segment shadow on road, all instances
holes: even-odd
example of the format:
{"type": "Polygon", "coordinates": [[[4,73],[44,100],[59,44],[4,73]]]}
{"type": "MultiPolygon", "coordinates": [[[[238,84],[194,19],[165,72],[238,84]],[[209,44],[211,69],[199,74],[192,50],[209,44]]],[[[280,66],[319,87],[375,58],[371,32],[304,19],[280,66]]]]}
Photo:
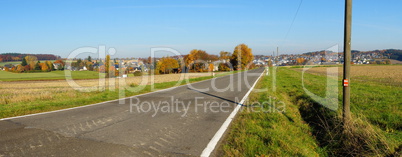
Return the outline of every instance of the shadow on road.
{"type": "Polygon", "coordinates": [[[231,100],[218,96],[204,92],[194,89],[187,87],[187,89],[200,93],[210,96],[221,99],[222,100],[229,101],[227,102],[233,103],[237,105],[239,105],[243,106],[245,105],[238,103],[240,102],[236,102],[232,100],[231,100]]]}

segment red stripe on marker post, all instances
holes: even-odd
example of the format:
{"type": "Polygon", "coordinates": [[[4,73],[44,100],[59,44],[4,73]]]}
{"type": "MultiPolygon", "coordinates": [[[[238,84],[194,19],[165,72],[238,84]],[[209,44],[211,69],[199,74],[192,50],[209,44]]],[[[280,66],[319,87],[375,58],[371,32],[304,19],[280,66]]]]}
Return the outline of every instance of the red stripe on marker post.
{"type": "Polygon", "coordinates": [[[343,85],[344,87],[348,87],[349,86],[349,82],[348,79],[344,79],[343,81],[343,85]]]}

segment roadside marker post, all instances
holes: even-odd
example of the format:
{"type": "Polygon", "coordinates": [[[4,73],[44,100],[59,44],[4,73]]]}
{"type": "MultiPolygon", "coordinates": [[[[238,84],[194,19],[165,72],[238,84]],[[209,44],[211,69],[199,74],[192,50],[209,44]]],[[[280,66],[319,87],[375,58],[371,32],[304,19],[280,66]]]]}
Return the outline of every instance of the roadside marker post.
{"type": "Polygon", "coordinates": [[[348,87],[349,86],[349,82],[348,79],[344,79],[343,81],[343,85],[344,87],[348,87]]]}

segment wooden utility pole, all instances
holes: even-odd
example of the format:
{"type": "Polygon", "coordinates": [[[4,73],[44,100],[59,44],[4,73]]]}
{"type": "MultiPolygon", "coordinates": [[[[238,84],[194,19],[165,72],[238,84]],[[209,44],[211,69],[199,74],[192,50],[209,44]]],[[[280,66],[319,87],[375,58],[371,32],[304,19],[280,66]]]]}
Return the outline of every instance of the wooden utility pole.
{"type": "Polygon", "coordinates": [[[352,21],[352,0],[345,0],[345,10],[344,37],[344,53],[343,82],[343,121],[346,126],[350,121],[351,117],[350,108],[350,86],[349,84],[350,80],[350,76],[351,56],[351,31],[352,25],[351,27],[352,21]]]}

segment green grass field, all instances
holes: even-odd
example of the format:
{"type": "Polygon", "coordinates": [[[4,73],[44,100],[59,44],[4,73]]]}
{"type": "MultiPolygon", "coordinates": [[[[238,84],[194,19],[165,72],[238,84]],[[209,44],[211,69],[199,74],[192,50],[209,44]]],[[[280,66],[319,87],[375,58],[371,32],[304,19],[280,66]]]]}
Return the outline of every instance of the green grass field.
{"type": "Polygon", "coordinates": [[[15,62],[0,62],[0,66],[3,66],[7,64],[11,64],[16,65],[21,64],[21,61],[17,61],[15,62]]]}
{"type": "MultiPolygon", "coordinates": [[[[276,82],[276,92],[272,92],[272,75],[263,77],[260,81],[257,87],[269,87],[267,92],[252,93],[249,98],[251,103],[247,104],[244,111],[240,112],[233,123],[221,150],[222,156],[261,156],[265,155],[272,156],[343,156],[347,155],[356,156],[387,156],[398,155],[402,148],[402,100],[400,96],[402,92],[402,86],[392,86],[378,82],[372,82],[368,83],[364,81],[354,80],[351,90],[351,108],[353,120],[353,125],[351,125],[350,134],[342,132],[341,114],[342,102],[342,86],[338,77],[339,103],[339,109],[335,111],[330,110],[322,106],[307,95],[303,89],[302,85],[301,72],[290,68],[278,68],[276,82]],[[269,110],[269,112],[250,112],[249,108],[261,108],[261,106],[252,102],[271,102],[261,105],[265,108],[272,108],[273,102],[283,102],[286,106],[285,112],[278,112],[274,110],[269,110]]],[[[307,74],[304,75],[304,81],[306,89],[321,97],[325,97],[326,77],[321,75],[307,74]]]]}
{"type": "MultiPolygon", "coordinates": [[[[38,73],[17,73],[2,71],[0,71],[0,81],[17,81],[36,80],[60,80],[65,79],[65,72],[63,71],[40,72],[38,73]]],[[[90,71],[71,71],[72,78],[75,79],[94,79],[99,78],[99,74],[98,72],[90,71]]],[[[102,77],[106,74],[101,74],[102,77]]]]}
{"type": "MultiPolygon", "coordinates": [[[[11,62],[0,62],[0,66],[3,66],[7,64],[11,64],[16,65],[21,64],[22,61],[13,61],[11,62]]],[[[42,62],[47,61],[47,60],[42,60],[39,62],[42,62]]],[[[53,62],[56,60],[48,60],[49,61],[53,62]]]]}

